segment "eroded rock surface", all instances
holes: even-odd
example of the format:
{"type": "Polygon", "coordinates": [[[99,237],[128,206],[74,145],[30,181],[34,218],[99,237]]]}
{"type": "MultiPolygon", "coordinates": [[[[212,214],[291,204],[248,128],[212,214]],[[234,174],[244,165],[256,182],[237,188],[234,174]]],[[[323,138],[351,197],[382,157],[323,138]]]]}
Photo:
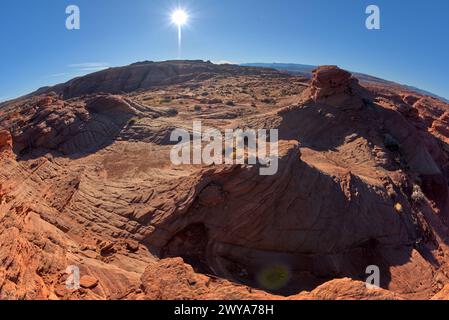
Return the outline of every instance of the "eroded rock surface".
{"type": "Polygon", "coordinates": [[[448,105],[433,98],[386,87],[361,85],[347,72],[331,66],[317,68],[311,81],[269,70],[195,62],[167,62],[162,64],[144,63],[91,75],[3,105],[0,113],[0,297],[16,299],[418,299],[446,297],[443,288],[449,283],[448,256],[448,105]],[[170,160],[170,134],[176,127],[191,130],[193,120],[199,120],[207,127],[269,129],[279,129],[279,170],[274,176],[260,176],[258,165],[173,165],[170,160]],[[364,282],[368,265],[379,266],[381,289],[367,289],[364,282]],[[79,268],[82,282],[79,291],[66,289],[67,269],[71,265],[79,268]]]}

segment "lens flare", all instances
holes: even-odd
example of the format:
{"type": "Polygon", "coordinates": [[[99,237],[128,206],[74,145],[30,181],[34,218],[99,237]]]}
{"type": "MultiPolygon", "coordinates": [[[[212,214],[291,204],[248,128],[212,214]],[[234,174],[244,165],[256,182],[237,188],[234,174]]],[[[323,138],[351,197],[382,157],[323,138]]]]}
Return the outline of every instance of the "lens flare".
{"type": "Polygon", "coordinates": [[[265,289],[272,290],[279,290],[283,288],[288,284],[291,279],[291,273],[288,267],[284,265],[280,264],[269,266],[262,269],[257,276],[258,283],[265,289]]]}
{"type": "Polygon", "coordinates": [[[177,26],[178,32],[178,59],[181,59],[182,45],[182,28],[188,21],[189,17],[186,11],[182,9],[177,9],[171,13],[171,20],[173,24],[177,26]]]}

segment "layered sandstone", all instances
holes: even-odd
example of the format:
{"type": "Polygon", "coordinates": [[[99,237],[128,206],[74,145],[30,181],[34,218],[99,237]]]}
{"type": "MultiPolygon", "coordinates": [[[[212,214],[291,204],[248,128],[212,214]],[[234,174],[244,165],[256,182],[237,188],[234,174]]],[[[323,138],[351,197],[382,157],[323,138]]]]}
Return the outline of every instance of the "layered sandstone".
{"type": "Polygon", "coordinates": [[[0,297],[16,299],[402,299],[445,297],[445,290],[434,296],[449,283],[447,234],[448,208],[448,105],[428,97],[376,87],[363,87],[347,72],[334,67],[318,67],[311,82],[305,88],[304,79],[283,75],[273,71],[217,66],[206,63],[175,62],[155,65],[150,63],[102,73],[102,80],[95,74],[52,89],[57,92],[33,96],[10,103],[0,109],[0,151],[0,179],[0,297]],[[260,176],[258,165],[174,166],[170,160],[170,134],[176,127],[191,130],[193,120],[201,119],[205,127],[279,129],[279,170],[274,176],[260,176]],[[158,68],[157,88],[150,84],[114,88],[116,73],[132,74],[149,66],[158,68]],[[377,265],[381,272],[381,289],[367,289],[364,282],[368,265],[377,265]],[[75,291],[65,288],[67,266],[78,266],[81,273],[81,288],[75,291]],[[180,79],[180,63],[189,77],[180,79]],[[177,78],[167,77],[173,72],[177,78]]]}

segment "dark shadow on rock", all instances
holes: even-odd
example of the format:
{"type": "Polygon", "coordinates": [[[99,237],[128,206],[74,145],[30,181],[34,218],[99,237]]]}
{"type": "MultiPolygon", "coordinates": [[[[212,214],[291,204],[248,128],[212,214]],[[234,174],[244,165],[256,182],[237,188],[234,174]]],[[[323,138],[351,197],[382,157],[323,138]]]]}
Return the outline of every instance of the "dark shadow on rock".
{"type": "Polygon", "coordinates": [[[334,179],[298,159],[298,149],[293,149],[280,160],[279,171],[276,175],[265,177],[258,175],[257,167],[248,169],[238,168],[226,174],[205,177],[205,183],[197,190],[195,199],[189,208],[166,219],[143,241],[152,253],[162,258],[180,256],[193,266],[197,272],[211,274],[231,281],[285,296],[296,294],[304,290],[311,290],[332,279],[344,277],[365,281],[369,275],[366,271],[367,266],[376,265],[380,270],[381,287],[388,288],[393,280],[390,271],[392,267],[404,266],[412,261],[413,245],[420,235],[411,228],[404,225],[413,223],[398,215],[391,200],[369,187],[359,178],[353,177],[348,187],[353,196],[349,200],[341,187],[334,179]],[[201,203],[202,193],[210,185],[217,186],[224,194],[224,201],[201,203]]]}

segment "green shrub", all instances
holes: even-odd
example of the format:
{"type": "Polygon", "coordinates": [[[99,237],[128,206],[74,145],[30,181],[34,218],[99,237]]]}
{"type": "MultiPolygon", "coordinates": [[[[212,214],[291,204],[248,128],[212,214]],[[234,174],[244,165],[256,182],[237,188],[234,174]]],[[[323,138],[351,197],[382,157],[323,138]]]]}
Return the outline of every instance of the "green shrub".
{"type": "Polygon", "coordinates": [[[172,98],[167,96],[165,97],[164,97],[159,101],[162,103],[170,103],[172,100],[172,98]]]}

